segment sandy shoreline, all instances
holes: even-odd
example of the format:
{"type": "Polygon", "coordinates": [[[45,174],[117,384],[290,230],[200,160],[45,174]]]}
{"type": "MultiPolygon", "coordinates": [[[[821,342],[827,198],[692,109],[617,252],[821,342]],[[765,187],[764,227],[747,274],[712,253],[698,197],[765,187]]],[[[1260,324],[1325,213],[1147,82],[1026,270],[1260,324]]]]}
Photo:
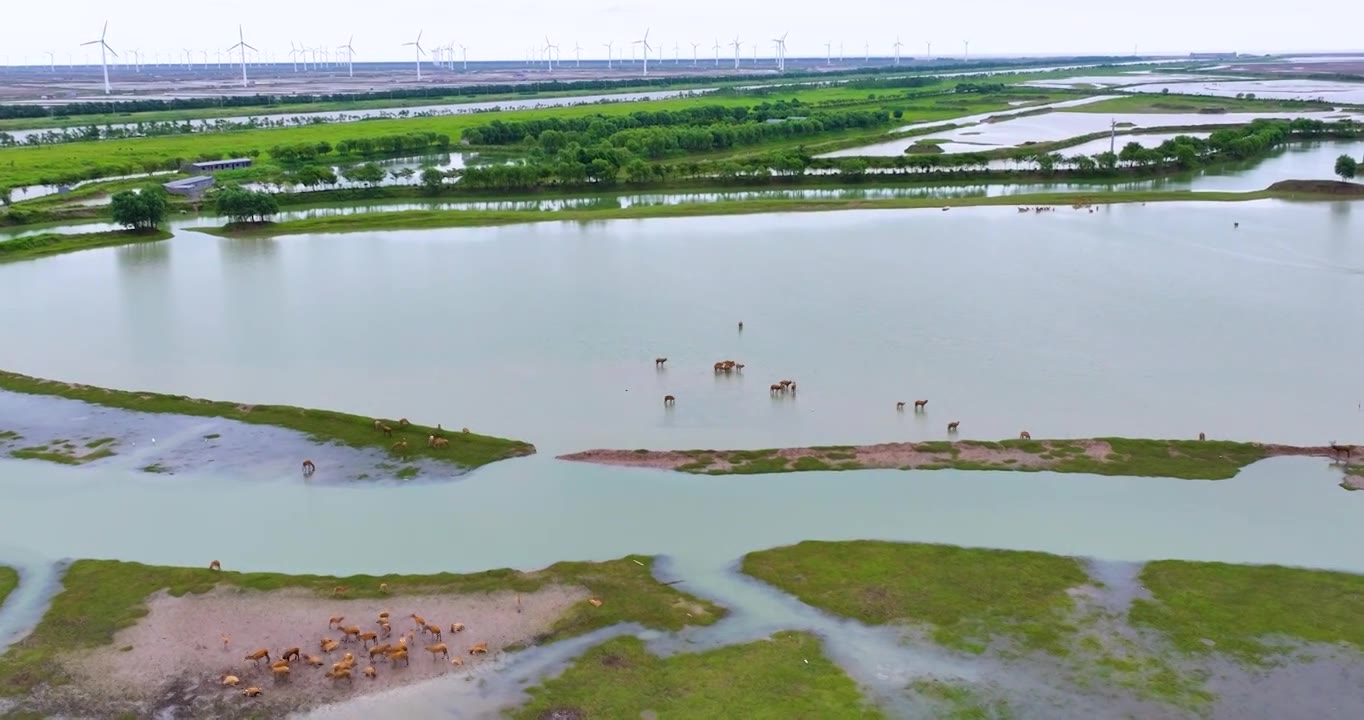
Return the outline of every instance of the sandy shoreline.
{"type": "Polygon", "coordinates": [[[147,599],[148,614],[131,627],[120,631],[109,646],[67,655],[61,659],[88,703],[130,703],[146,713],[172,705],[200,717],[266,712],[276,716],[452,674],[468,674],[512,644],[530,644],[575,604],[588,601],[587,590],[551,585],[533,593],[519,594],[509,592],[463,595],[397,595],[381,599],[330,599],[304,590],[256,591],[221,587],[202,595],[169,596],[163,590],[147,599]],[[392,666],[385,660],[371,660],[359,642],[344,642],[330,654],[319,648],[324,637],[340,641],[344,633],[327,625],[333,615],[366,631],[380,631],[377,618],[382,611],[390,612],[392,635],[381,642],[397,644],[399,637],[415,630],[413,612],[444,630],[440,640],[416,632],[409,665],[392,666]],[[265,661],[257,663],[244,658],[260,647],[269,650],[271,661],[291,647],[299,647],[305,659],[292,663],[287,681],[276,681],[265,661]],[[324,675],[348,652],[357,656],[353,682],[335,682],[324,675]],[[449,658],[437,657],[424,648],[440,641],[448,646],[449,658]],[[264,692],[257,698],[243,697],[241,690],[254,685],[264,692]],[[222,680],[228,674],[241,679],[238,688],[223,687],[222,680]],[[470,656],[470,647],[486,642],[489,654],[470,656]],[[368,665],[377,671],[373,680],[361,674],[368,665]],[[314,667],[305,660],[310,654],[324,663],[314,667]],[[464,631],[450,633],[451,623],[463,623],[464,631]]]}
{"type": "MultiPolygon", "coordinates": [[[[850,446],[819,446],[747,451],[739,450],[684,450],[662,451],[595,449],[557,456],[561,460],[615,466],[660,469],[699,474],[739,474],[812,470],[896,469],[906,470],[947,468],[1013,470],[1068,470],[1067,463],[1078,461],[1102,465],[1128,460],[1114,452],[1113,444],[1107,438],[993,442],[967,440],[891,443],[850,446]]],[[[1169,457],[1179,457],[1181,450],[1212,449],[1230,445],[1263,458],[1286,456],[1305,456],[1338,459],[1337,451],[1330,446],[1303,446],[1251,443],[1210,443],[1204,446],[1196,441],[1153,440],[1144,442],[1168,444],[1169,457]]],[[[1347,465],[1344,485],[1353,489],[1364,489],[1364,465],[1347,465]]],[[[1364,447],[1351,453],[1364,459],[1364,447]]]]}

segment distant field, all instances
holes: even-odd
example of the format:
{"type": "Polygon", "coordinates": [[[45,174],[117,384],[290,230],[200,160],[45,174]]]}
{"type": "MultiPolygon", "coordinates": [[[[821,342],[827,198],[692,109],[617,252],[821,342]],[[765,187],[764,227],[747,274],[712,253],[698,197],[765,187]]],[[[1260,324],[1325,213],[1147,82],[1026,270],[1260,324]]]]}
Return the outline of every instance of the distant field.
{"type": "Polygon", "coordinates": [[[1334,108],[1332,104],[1324,103],[1257,98],[1253,99],[1148,93],[1140,93],[1068,108],[1067,112],[1106,113],[1189,113],[1224,111],[1229,112],[1267,112],[1282,111],[1301,112],[1328,111],[1334,108]]]}
{"type": "MultiPolygon", "coordinates": [[[[672,110],[703,105],[752,106],[767,101],[799,99],[806,103],[871,104],[891,108],[904,108],[904,123],[944,119],[1006,107],[1006,101],[989,96],[951,98],[951,102],[903,97],[906,90],[839,87],[823,88],[795,88],[776,90],[764,95],[728,94],[611,104],[585,105],[434,117],[371,120],[285,128],[170,136],[0,149],[0,186],[16,187],[49,183],[58,178],[101,167],[103,176],[140,171],[144,163],[161,163],[175,159],[191,159],[207,153],[238,157],[257,151],[265,162],[269,147],[282,144],[336,142],[348,139],[423,132],[446,134],[457,144],[462,130],[497,120],[508,122],[554,117],[578,117],[672,110]]],[[[952,81],[909,90],[915,94],[947,89],[956,83],[952,81]]],[[[1040,100],[1048,95],[1033,93],[1040,100]]]]}

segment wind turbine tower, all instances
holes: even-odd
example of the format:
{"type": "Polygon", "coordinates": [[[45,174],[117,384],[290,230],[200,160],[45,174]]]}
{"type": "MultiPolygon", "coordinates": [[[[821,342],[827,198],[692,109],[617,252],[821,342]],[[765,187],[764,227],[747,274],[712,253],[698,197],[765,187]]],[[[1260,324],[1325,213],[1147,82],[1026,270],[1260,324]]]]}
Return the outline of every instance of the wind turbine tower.
{"type": "Polygon", "coordinates": [[[651,48],[647,41],[649,30],[647,27],[646,31],[641,39],[633,42],[633,44],[642,45],[643,55],[644,60],[643,67],[643,74],[647,75],[649,51],[651,48]]]}
{"type": "Polygon", "coordinates": [[[425,54],[420,44],[420,41],[423,31],[420,30],[416,40],[412,42],[403,44],[403,46],[414,46],[416,53],[416,61],[417,79],[419,83],[422,79],[421,70],[421,57],[425,54]]]}
{"type": "MultiPolygon", "coordinates": [[[[786,52],[785,42],[789,32],[788,30],[779,38],[774,39],[777,49],[777,65],[779,71],[784,72],[785,50],[786,52]]],[[[755,60],[756,63],[756,55],[755,60]]]]}
{"type": "Polygon", "coordinates": [[[969,61],[969,41],[964,41],[964,50],[963,61],[969,61]]]}
{"type": "Polygon", "coordinates": [[[548,71],[552,72],[554,60],[558,49],[558,46],[550,42],[547,36],[545,38],[545,49],[544,47],[548,71]]]}
{"type": "Polygon", "coordinates": [[[869,42],[864,42],[864,63],[869,63],[869,46],[870,48],[869,42]]]}
{"type": "Polygon", "coordinates": [[[718,42],[718,36],[714,41],[714,65],[718,68],[719,58],[719,53],[721,46],[718,42]]]}
{"type": "Polygon", "coordinates": [[[353,78],[353,56],[354,52],[353,45],[353,34],[348,40],[347,44],[338,48],[346,50],[346,54],[348,69],[348,76],[353,78]]]}
{"type": "Polygon", "coordinates": [[[233,49],[239,49],[241,54],[242,84],[244,88],[248,87],[247,68],[247,58],[246,53],[248,49],[256,51],[254,47],[244,42],[244,35],[241,24],[239,27],[239,43],[228,49],[229,54],[233,49]]]}
{"type": "Polygon", "coordinates": [[[830,66],[832,64],[831,57],[831,51],[832,45],[831,41],[826,41],[826,66],[830,66]]]}
{"type": "Polygon", "coordinates": [[[49,55],[50,63],[50,72],[55,73],[55,53],[52,51],[45,51],[45,54],[49,55]]]}
{"type": "Polygon", "coordinates": [[[899,67],[900,63],[900,51],[902,44],[898,36],[893,46],[895,53],[894,60],[894,64],[899,67]]]}
{"type": "Polygon", "coordinates": [[[730,44],[734,47],[735,57],[735,62],[734,67],[736,70],[740,68],[740,55],[741,41],[737,34],[735,38],[730,44]]]}
{"type": "Polygon", "coordinates": [[[461,52],[462,56],[463,70],[467,72],[467,52],[468,48],[460,43],[459,45],[461,52]]]}
{"type": "Polygon", "coordinates": [[[694,42],[690,42],[693,47],[693,66],[696,66],[698,61],[698,50],[700,43],[694,42]]]}
{"type": "Polygon", "coordinates": [[[106,53],[114,54],[117,58],[117,53],[108,45],[105,39],[107,32],[108,21],[106,20],[100,39],[87,42],[81,44],[82,46],[98,44],[101,50],[101,62],[103,70],[104,90],[106,95],[111,94],[111,87],[109,79],[106,53]]]}
{"type": "Polygon", "coordinates": [[[609,41],[602,44],[608,51],[608,69],[612,68],[613,49],[613,45],[614,41],[609,41]]]}
{"type": "Polygon", "coordinates": [[[581,63],[580,53],[582,48],[580,46],[576,40],[574,49],[575,55],[575,67],[580,67],[581,63]]]}

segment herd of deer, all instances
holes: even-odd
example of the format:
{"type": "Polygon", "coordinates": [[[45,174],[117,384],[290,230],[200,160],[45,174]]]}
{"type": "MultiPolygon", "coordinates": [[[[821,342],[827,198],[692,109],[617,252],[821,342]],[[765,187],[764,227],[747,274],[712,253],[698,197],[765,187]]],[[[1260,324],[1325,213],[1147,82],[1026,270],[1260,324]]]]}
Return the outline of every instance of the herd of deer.
{"type": "MultiPolygon", "coordinates": [[[[771,385],[769,389],[770,394],[775,395],[784,394],[788,392],[794,395],[796,391],[796,383],[790,379],[785,379],[771,385]]],[[[732,360],[726,360],[714,363],[714,370],[716,374],[741,371],[745,366],[732,360]]],[[[913,402],[913,409],[915,413],[926,412],[927,399],[920,399],[913,402]]],[[[951,435],[958,432],[960,421],[952,421],[947,424],[947,430],[951,435]]],[[[674,395],[669,394],[664,396],[664,406],[669,407],[675,405],[676,399],[674,395]]],[[[664,368],[669,358],[664,357],[656,357],[655,362],[656,369],[664,368]]],[[[1019,438],[1023,440],[1031,440],[1031,433],[1025,430],[1020,432],[1019,438]]],[[[906,402],[900,401],[896,403],[897,411],[903,412],[906,406],[906,402]]],[[[1205,434],[1200,432],[1198,440],[1206,440],[1205,434]]],[[[738,328],[742,330],[744,324],[740,323],[738,328]]],[[[1332,448],[1338,447],[1332,442],[1332,448]]],[[[1019,210],[1026,211],[1026,207],[1019,210]]]]}
{"type": "MultiPolygon", "coordinates": [[[[328,621],[328,630],[336,630],[342,633],[340,641],[324,636],[319,641],[320,652],[327,656],[342,647],[342,643],[360,642],[362,654],[367,654],[368,662],[360,673],[372,680],[379,676],[375,665],[386,661],[391,668],[410,665],[409,651],[413,647],[419,633],[434,640],[433,644],[425,645],[424,650],[431,653],[433,662],[440,658],[449,659],[452,665],[464,665],[460,657],[451,658],[448,645],[443,642],[443,625],[429,623],[416,613],[409,615],[415,626],[405,634],[400,632],[395,643],[379,643],[392,637],[393,631],[388,610],[378,613],[375,631],[364,630],[358,625],[344,625],[345,616],[331,616],[328,621]]],[[[320,669],[328,663],[320,656],[302,653],[302,648],[295,646],[280,651],[272,662],[269,648],[260,648],[243,657],[257,668],[262,660],[268,663],[275,682],[289,682],[295,664],[300,663],[320,669]]],[[[343,680],[351,684],[358,661],[355,653],[345,652],[340,661],[333,663],[323,676],[335,683],[343,680]]],[[[227,674],[221,680],[221,686],[235,688],[243,682],[237,675],[227,674]]],[[[488,643],[481,642],[471,646],[467,653],[472,656],[488,653],[488,643]]],[[[253,686],[240,690],[245,697],[259,697],[263,692],[261,688],[253,686]]],[[[452,635],[466,630],[462,623],[450,623],[449,630],[452,635]]],[[[210,563],[210,570],[221,570],[220,562],[215,560],[210,563]]],[[[224,651],[230,646],[230,636],[223,635],[224,651]]],[[[381,584],[380,591],[387,593],[387,584],[381,584]]],[[[337,588],[337,594],[344,594],[344,588],[337,588]]]]}
{"type": "MultiPolygon", "coordinates": [[[[426,441],[427,447],[435,450],[446,449],[449,445],[449,441],[443,434],[443,428],[438,424],[435,433],[429,434],[426,441]]],[[[405,456],[410,448],[408,440],[399,440],[390,445],[390,451],[405,456]]],[[[391,439],[393,433],[393,427],[376,418],[373,422],[373,427],[391,439]]],[[[316,464],[310,459],[305,459],[302,464],[302,471],[305,477],[310,476],[316,472],[316,464]]],[[[405,418],[400,418],[397,422],[400,428],[406,428],[410,426],[410,422],[405,418]]],[[[468,427],[463,427],[461,433],[467,434],[471,432],[468,427]]]]}

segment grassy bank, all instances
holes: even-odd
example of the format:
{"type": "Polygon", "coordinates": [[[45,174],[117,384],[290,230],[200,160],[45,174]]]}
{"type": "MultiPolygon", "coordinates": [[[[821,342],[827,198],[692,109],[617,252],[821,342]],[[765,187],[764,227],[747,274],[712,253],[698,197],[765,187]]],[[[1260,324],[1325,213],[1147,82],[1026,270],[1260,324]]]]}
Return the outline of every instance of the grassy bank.
{"type": "Polygon", "coordinates": [[[0,241],[0,264],[34,259],[84,250],[166,240],[172,237],[171,233],[163,230],[133,231],[129,230],[75,234],[41,234],[0,241]]]}
{"type": "Polygon", "coordinates": [[[1139,578],[1154,597],[1135,601],[1130,612],[1131,624],[1159,630],[1180,650],[1190,654],[1224,653],[1250,664],[1267,664],[1283,654],[1286,641],[1338,644],[1364,652],[1364,625],[1361,620],[1360,600],[1364,597],[1364,575],[1277,566],[1255,566],[1166,560],[1146,564],[1139,578]]]}
{"type": "Polygon", "coordinates": [[[836,542],[805,541],[796,545],[750,553],[742,558],[742,571],[793,595],[809,605],[869,624],[908,623],[926,627],[935,641],[950,648],[980,654],[995,640],[1005,639],[1027,649],[1063,653],[1067,635],[1075,630],[1065,622],[1073,603],[1065,590],[1088,582],[1088,577],[1078,560],[1040,553],[978,549],[951,546],[868,541],[836,542]]]}
{"type": "MultiPolygon", "coordinates": [[[[1118,476],[1165,477],[1198,480],[1232,479],[1242,468],[1267,457],[1272,451],[1261,444],[1224,441],[1101,438],[1080,440],[932,441],[861,446],[825,446],[783,449],[651,451],[592,450],[560,457],[570,460],[610,465],[660,468],[695,474],[726,475],[877,469],[924,470],[1049,471],[1118,476]]],[[[1275,446],[1277,454],[1329,455],[1329,448],[1294,448],[1292,453],[1275,446]]]]}
{"type": "Polygon", "coordinates": [[[0,565],[0,606],[2,606],[12,591],[17,588],[19,579],[18,572],[13,568],[6,566],[0,565]]]}
{"type": "Polygon", "coordinates": [[[635,622],[661,630],[676,630],[688,624],[710,624],[724,614],[722,609],[657,582],[651,575],[652,558],[632,556],[603,563],[559,563],[542,570],[528,573],[504,569],[472,574],[400,575],[339,577],[225,572],[99,560],[81,560],[72,564],[63,578],[63,588],[34,632],[0,658],[0,695],[22,696],[43,683],[60,684],[70,681],[59,661],[61,653],[110,645],[117,631],[132,625],[146,613],[145,598],[164,588],[171,596],[206,592],[221,584],[264,592],[299,587],[329,598],[337,585],[351,588],[348,597],[381,597],[378,584],[382,582],[407,594],[475,594],[502,591],[530,593],[548,585],[561,584],[582,587],[606,602],[599,608],[583,603],[558,620],[553,630],[539,641],[551,642],[621,622],[635,622]]]}
{"type": "Polygon", "coordinates": [[[987,206],[1101,204],[1194,201],[1229,202],[1276,198],[1303,200],[1325,199],[1329,196],[1261,190],[1249,192],[1122,191],[1099,193],[1043,193],[995,197],[819,200],[778,198],[660,206],[552,211],[452,211],[426,210],[363,214],[217,228],[205,227],[196,230],[226,237],[266,237],[299,234],[492,226],[539,222],[584,222],[605,220],[738,215],[785,212],[820,212],[865,209],[900,209],[987,206]]]}
{"type": "Polygon", "coordinates": [[[248,405],[145,392],[115,390],[35,378],[15,373],[0,371],[0,390],[61,397],[135,412],[166,413],[205,417],[220,417],[247,423],[275,426],[305,433],[318,442],[337,443],[353,447],[372,447],[386,450],[407,460],[419,457],[458,464],[463,467],[474,468],[496,461],[534,453],[534,447],[526,442],[417,425],[402,426],[395,418],[381,420],[392,428],[393,436],[387,437],[373,426],[375,419],[332,411],[273,405],[248,405]],[[448,447],[439,449],[428,448],[427,437],[438,432],[448,439],[448,447]],[[391,444],[400,440],[407,442],[407,449],[399,451],[391,450],[391,444]]]}
{"type": "Polygon", "coordinates": [[[868,705],[846,674],[823,655],[818,639],[806,633],[781,632],[768,639],[697,653],[680,653],[662,660],[648,652],[642,640],[634,637],[619,637],[590,650],[558,677],[528,690],[532,700],[508,714],[519,720],[595,718],[638,718],[646,709],[658,718],[708,720],[725,717],[779,720],[794,718],[883,718],[881,711],[868,705]]]}

